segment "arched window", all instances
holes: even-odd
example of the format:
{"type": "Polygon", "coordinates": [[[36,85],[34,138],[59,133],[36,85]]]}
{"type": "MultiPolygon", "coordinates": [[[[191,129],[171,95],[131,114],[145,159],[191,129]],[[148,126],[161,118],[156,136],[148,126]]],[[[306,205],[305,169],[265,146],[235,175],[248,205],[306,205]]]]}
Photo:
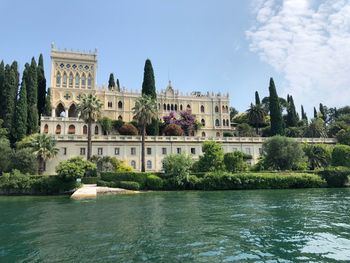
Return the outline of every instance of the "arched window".
{"type": "Polygon", "coordinates": [[[152,161],[148,160],[146,164],[146,168],[148,169],[152,169],[152,161]]]}
{"type": "Polygon", "coordinates": [[[167,110],[170,111],[170,104],[167,104],[167,110]]]}
{"type": "Polygon", "coordinates": [[[123,104],[120,100],[118,103],[118,109],[122,109],[123,108],[123,104]]]}
{"type": "Polygon", "coordinates": [[[158,108],[160,111],[161,107],[161,104],[159,102],[158,104],[158,108]]]}
{"type": "Polygon", "coordinates": [[[215,112],[218,113],[219,111],[219,107],[217,106],[215,106],[215,112]]]}
{"type": "Polygon", "coordinates": [[[205,120],[203,119],[201,119],[201,123],[204,128],[205,125],[205,120]]]}
{"type": "Polygon", "coordinates": [[[226,119],[226,126],[227,126],[231,125],[229,123],[229,121],[230,120],[226,119]]]}
{"type": "Polygon", "coordinates": [[[201,105],[201,113],[204,113],[205,111],[205,109],[204,105],[201,105]]]}
{"type": "Polygon", "coordinates": [[[202,132],[202,137],[206,137],[206,133],[204,132],[202,132]]]}
{"type": "Polygon", "coordinates": [[[215,124],[215,126],[220,126],[220,122],[219,119],[216,119],[215,124]]]}
{"type": "Polygon", "coordinates": [[[177,104],[175,104],[175,111],[179,110],[178,109],[177,104]]]}
{"type": "Polygon", "coordinates": [[[166,104],[163,104],[163,108],[165,112],[166,109],[166,104]]]}
{"type": "Polygon", "coordinates": [[[187,110],[191,109],[191,107],[188,103],[187,108],[187,110]]]}
{"type": "Polygon", "coordinates": [[[81,78],[81,86],[82,88],[86,88],[86,77],[84,72],[81,78]]]}
{"type": "Polygon", "coordinates": [[[60,103],[59,103],[56,108],[55,110],[56,114],[56,117],[65,117],[64,114],[65,114],[65,110],[64,106],[60,103]]]}
{"type": "Polygon", "coordinates": [[[181,103],[180,105],[180,111],[184,110],[183,109],[183,105],[181,103]]]}
{"type": "Polygon", "coordinates": [[[136,161],[132,160],[130,163],[131,167],[133,167],[133,169],[136,169],[136,161]]]}
{"type": "Polygon", "coordinates": [[[172,103],[171,105],[171,109],[173,112],[174,108],[174,105],[172,103]]]}
{"type": "Polygon", "coordinates": [[[56,79],[56,86],[60,87],[61,85],[61,76],[60,72],[57,72],[56,79]]]}
{"type": "Polygon", "coordinates": [[[63,77],[63,87],[67,87],[67,76],[66,72],[64,72],[63,77]]]}
{"type": "Polygon", "coordinates": [[[68,112],[68,117],[78,117],[78,112],[76,107],[75,104],[72,104],[69,109],[68,112]]]}
{"type": "Polygon", "coordinates": [[[87,127],[85,124],[83,127],[83,134],[86,135],[87,135],[87,127]]]}
{"type": "Polygon", "coordinates": [[[226,113],[225,112],[225,106],[223,104],[222,108],[222,112],[226,113]]]}
{"type": "Polygon", "coordinates": [[[226,121],[227,120],[223,119],[223,126],[226,126],[226,121]]]}
{"type": "Polygon", "coordinates": [[[92,83],[92,78],[90,74],[88,76],[88,89],[91,89],[92,83]]]}
{"type": "Polygon", "coordinates": [[[47,134],[48,132],[48,126],[46,123],[44,127],[43,133],[47,134]]]}
{"type": "Polygon", "coordinates": [[[73,86],[73,75],[71,72],[69,75],[69,87],[72,88],[73,86]]]}
{"type": "Polygon", "coordinates": [[[73,125],[69,125],[68,132],[68,134],[75,134],[75,126],[73,125]]]}
{"type": "Polygon", "coordinates": [[[61,134],[61,125],[58,124],[56,127],[55,134],[61,134]]]}
{"type": "Polygon", "coordinates": [[[75,77],[75,88],[79,88],[80,84],[80,78],[78,72],[75,77]]]}
{"type": "Polygon", "coordinates": [[[123,119],[121,115],[119,115],[118,120],[123,120],[123,119]]]}
{"type": "Polygon", "coordinates": [[[97,125],[96,124],[94,132],[96,136],[97,135],[99,134],[99,129],[97,125]]]}
{"type": "Polygon", "coordinates": [[[221,136],[220,132],[217,132],[216,135],[216,137],[220,137],[221,136]]]}

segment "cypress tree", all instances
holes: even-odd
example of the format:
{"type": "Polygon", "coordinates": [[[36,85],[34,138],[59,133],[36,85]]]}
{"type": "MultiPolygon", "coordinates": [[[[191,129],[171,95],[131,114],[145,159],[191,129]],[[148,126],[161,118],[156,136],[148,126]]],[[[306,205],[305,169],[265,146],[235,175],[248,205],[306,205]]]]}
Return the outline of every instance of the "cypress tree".
{"type": "Polygon", "coordinates": [[[48,88],[45,100],[45,103],[44,116],[51,116],[52,112],[51,101],[51,90],[52,89],[48,88]]]}
{"type": "Polygon", "coordinates": [[[13,64],[12,62],[11,67],[15,75],[15,84],[16,96],[17,96],[19,85],[19,78],[18,65],[17,61],[13,61],[13,64]]]}
{"type": "Polygon", "coordinates": [[[44,55],[40,54],[38,63],[37,72],[37,83],[38,87],[37,96],[37,104],[39,119],[44,112],[45,108],[46,88],[46,80],[44,70],[43,56],[44,55]]]}
{"type": "Polygon", "coordinates": [[[38,87],[37,80],[37,66],[34,58],[33,56],[31,63],[31,64],[27,69],[27,76],[24,77],[28,80],[26,80],[27,94],[28,114],[27,121],[27,133],[29,134],[36,133],[38,130],[38,121],[37,94],[38,87]]]}
{"type": "Polygon", "coordinates": [[[116,84],[115,86],[114,74],[112,73],[110,73],[108,84],[108,89],[111,90],[114,88],[115,88],[116,84]]]}
{"type": "Polygon", "coordinates": [[[14,69],[14,68],[9,65],[6,65],[5,69],[4,84],[4,95],[3,100],[4,106],[3,111],[4,109],[4,114],[3,118],[4,122],[4,127],[8,129],[8,131],[11,131],[12,121],[15,108],[16,96],[17,96],[16,83],[16,77],[17,75],[14,69]]]}
{"type": "Polygon", "coordinates": [[[296,111],[294,103],[293,97],[288,95],[287,99],[288,103],[287,116],[287,126],[290,127],[296,127],[298,123],[299,119],[299,117],[296,111]]]}
{"type": "Polygon", "coordinates": [[[326,107],[321,103],[320,102],[319,107],[320,113],[322,114],[322,118],[326,123],[327,117],[326,107]]]}
{"type": "Polygon", "coordinates": [[[19,141],[23,138],[24,138],[27,132],[27,117],[28,113],[27,100],[27,95],[26,84],[24,79],[23,77],[22,81],[18,99],[16,104],[13,121],[11,136],[11,141],[13,144],[17,141],[19,141]]]}
{"type": "Polygon", "coordinates": [[[307,122],[308,122],[308,119],[303,107],[303,105],[301,105],[301,112],[302,120],[303,120],[307,122]]]}
{"type": "Polygon", "coordinates": [[[117,79],[117,90],[120,91],[120,88],[119,79],[117,79]]]}
{"type": "Polygon", "coordinates": [[[144,70],[144,75],[142,87],[142,95],[146,95],[150,96],[154,99],[156,99],[156,94],[155,81],[153,68],[150,60],[148,58],[145,63],[144,70]]]}
{"type": "Polygon", "coordinates": [[[5,62],[1,61],[0,66],[0,119],[4,119],[4,86],[4,82],[5,70],[4,63],[5,62]]]}
{"type": "Polygon", "coordinates": [[[314,117],[315,119],[319,116],[317,116],[317,111],[315,107],[314,108],[314,117]]]}
{"type": "Polygon", "coordinates": [[[280,103],[279,100],[276,90],[274,82],[272,78],[270,78],[269,93],[270,94],[269,99],[270,118],[271,120],[271,134],[272,136],[277,135],[282,135],[284,134],[283,121],[280,103]]]}
{"type": "Polygon", "coordinates": [[[255,93],[255,105],[260,105],[261,104],[259,94],[257,90],[255,93]]]}

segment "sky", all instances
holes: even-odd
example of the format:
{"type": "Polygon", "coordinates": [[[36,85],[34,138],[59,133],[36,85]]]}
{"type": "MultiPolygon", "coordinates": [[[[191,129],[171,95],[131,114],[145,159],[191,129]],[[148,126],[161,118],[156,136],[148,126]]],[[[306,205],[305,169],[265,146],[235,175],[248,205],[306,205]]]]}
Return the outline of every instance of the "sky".
{"type": "Polygon", "coordinates": [[[261,99],[268,94],[269,77],[274,78],[279,96],[292,95],[298,108],[301,103],[310,115],[320,102],[328,106],[342,106],[347,104],[350,97],[350,0],[168,0],[112,0],[108,1],[66,0],[57,1],[41,0],[32,1],[0,0],[1,6],[0,22],[2,26],[0,42],[0,58],[7,63],[17,60],[21,68],[33,57],[43,53],[47,80],[50,75],[50,56],[51,42],[57,47],[85,51],[97,49],[98,56],[97,85],[107,84],[109,75],[112,71],[124,87],[133,90],[140,90],[142,84],[144,63],[147,58],[151,59],[154,68],[157,90],[165,89],[170,79],[174,88],[184,93],[193,91],[229,93],[231,105],[240,111],[245,111],[254,100],[254,92],[259,91],[261,99]]]}

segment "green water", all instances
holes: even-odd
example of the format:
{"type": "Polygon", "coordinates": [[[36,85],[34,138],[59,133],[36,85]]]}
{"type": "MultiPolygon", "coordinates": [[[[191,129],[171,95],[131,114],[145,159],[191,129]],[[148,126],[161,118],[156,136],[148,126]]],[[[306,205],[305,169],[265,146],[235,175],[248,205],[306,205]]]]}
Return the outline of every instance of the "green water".
{"type": "Polygon", "coordinates": [[[136,195],[107,196],[87,201],[73,201],[66,197],[0,197],[0,262],[337,262],[341,261],[350,262],[350,189],[303,189],[297,190],[232,191],[222,192],[177,192],[147,193],[136,195]]]}

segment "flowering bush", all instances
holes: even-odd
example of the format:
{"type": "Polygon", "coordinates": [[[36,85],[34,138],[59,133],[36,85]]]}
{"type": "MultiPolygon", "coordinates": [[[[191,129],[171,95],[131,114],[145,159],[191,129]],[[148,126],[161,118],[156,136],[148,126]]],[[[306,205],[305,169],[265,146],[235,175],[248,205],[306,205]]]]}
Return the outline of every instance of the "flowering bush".
{"type": "Polygon", "coordinates": [[[195,116],[192,114],[190,110],[186,110],[188,111],[183,111],[179,113],[179,118],[176,118],[176,113],[174,112],[170,112],[169,116],[164,116],[163,119],[166,125],[175,124],[181,127],[181,128],[186,136],[188,136],[191,132],[200,128],[200,126],[196,120],[195,116]]]}

